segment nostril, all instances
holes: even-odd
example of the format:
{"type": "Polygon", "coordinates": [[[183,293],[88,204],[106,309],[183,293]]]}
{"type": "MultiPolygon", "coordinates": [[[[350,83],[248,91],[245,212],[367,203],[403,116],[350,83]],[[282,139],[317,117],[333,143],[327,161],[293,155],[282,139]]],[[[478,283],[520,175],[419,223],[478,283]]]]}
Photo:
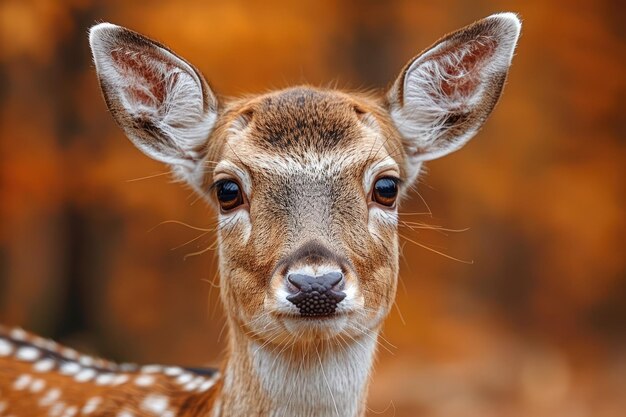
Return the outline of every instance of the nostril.
{"type": "Polygon", "coordinates": [[[307,292],[311,290],[311,286],[315,281],[315,277],[299,274],[290,274],[287,278],[289,282],[298,290],[307,292]]]}
{"type": "Polygon", "coordinates": [[[297,294],[300,290],[296,283],[292,282],[293,281],[288,278],[288,279],[286,283],[286,287],[287,291],[291,294],[297,294]]]}
{"type": "Polygon", "coordinates": [[[285,298],[295,305],[303,316],[320,316],[333,314],[338,304],[347,296],[343,291],[344,278],[342,272],[331,272],[320,276],[314,276],[299,274],[291,274],[287,276],[288,288],[292,294],[285,298]]]}
{"type": "Polygon", "coordinates": [[[333,272],[325,274],[321,277],[324,282],[331,287],[334,287],[341,283],[342,285],[343,283],[343,273],[339,272],[333,272]]]}

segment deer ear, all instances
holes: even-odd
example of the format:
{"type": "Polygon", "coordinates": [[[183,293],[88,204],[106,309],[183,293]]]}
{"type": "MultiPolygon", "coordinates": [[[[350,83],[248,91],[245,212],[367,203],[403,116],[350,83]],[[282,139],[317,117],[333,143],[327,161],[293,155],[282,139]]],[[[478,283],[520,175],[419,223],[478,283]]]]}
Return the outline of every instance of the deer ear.
{"type": "Polygon", "coordinates": [[[520,32],[521,23],[513,12],[493,15],[442,38],[430,48],[410,61],[405,67],[387,95],[390,113],[397,128],[405,140],[406,153],[414,164],[418,165],[423,161],[434,159],[459,149],[476,133],[491,112],[500,95],[520,32]]]}
{"type": "Polygon", "coordinates": [[[205,155],[206,142],[217,118],[217,100],[202,75],[191,65],[164,46],[128,29],[107,23],[102,23],[91,28],[89,39],[97,73],[106,103],[117,123],[136,146],[151,158],[170,164],[178,174],[190,174],[205,155]]]}

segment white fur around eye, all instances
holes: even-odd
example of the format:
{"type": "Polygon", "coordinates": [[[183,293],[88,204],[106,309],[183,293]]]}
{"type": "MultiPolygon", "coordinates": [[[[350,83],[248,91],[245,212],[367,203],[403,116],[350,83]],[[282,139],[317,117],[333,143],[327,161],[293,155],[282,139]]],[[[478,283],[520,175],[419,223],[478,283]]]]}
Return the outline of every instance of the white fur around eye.
{"type": "Polygon", "coordinates": [[[244,209],[238,209],[228,213],[221,213],[218,218],[218,228],[220,240],[235,234],[241,238],[243,244],[246,244],[251,236],[252,228],[248,211],[244,209]]]}
{"type": "Polygon", "coordinates": [[[366,194],[369,194],[376,180],[380,174],[386,172],[386,171],[391,173],[399,171],[398,164],[391,156],[387,156],[379,161],[373,164],[367,169],[363,178],[363,186],[366,194]]]}
{"type": "Polygon", "coordinates": [[[397,226],[398,220],[398,214],[397,209],[383,209],[375,206],[371,206],[369,213],[370,219],[370,224],[372,221],[380,223],[384,225],[396,227],[397,226]]]}
{"type": "Polygon", "coordinates": [[[397,209],[383,209],[379,207],[375,206],[371,206],[369,210],[369,216],[368,229],[371,235],[383,240],[383,237],[379,235],[379,231],[383,228],[396,228],[398,223],[398,214],[397,209]]]}
{"type": "Polygon", "coordinates": [[[222,173],[226,173],[232,175],[238,179],[243,189],[242,191],[248,196],[251,194],[251,190],[252,186],[250,177],[247,172],[231,162],[227,160],[219,161],[214,170],[214,177],[218,176],[222,173]]]}

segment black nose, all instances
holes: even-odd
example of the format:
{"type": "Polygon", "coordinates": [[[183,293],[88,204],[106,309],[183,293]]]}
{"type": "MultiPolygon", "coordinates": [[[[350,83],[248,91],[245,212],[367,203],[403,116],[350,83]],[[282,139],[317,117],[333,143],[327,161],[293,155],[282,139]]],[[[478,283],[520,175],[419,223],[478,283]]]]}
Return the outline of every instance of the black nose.
{"type": "Polygon", "coordinates": [[[343,274],[339,272],[332,272],[317,277],[299,274],[290,274],[287,278],[290,283],[294,286],[297,292],[293,295],[287,296],[287,300],[294,304],[299,309],[301,316],[321,316],[330,315],[334,313],[338,303],[342,301],[347,295],[341,291],[343,284],[343,274]]]}

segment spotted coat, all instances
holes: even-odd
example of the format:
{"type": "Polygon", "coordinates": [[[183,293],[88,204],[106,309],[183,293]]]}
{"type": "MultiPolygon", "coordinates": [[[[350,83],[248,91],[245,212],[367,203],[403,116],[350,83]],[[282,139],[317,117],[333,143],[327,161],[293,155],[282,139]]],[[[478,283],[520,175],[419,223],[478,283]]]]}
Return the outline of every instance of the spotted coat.
{"type": "Polygon", "coordinates": [[[215,392],[220,382],[220,374],[215,370],[187,369],[176,366],[119,364],[85,355],[56,343],[31,334],[19,328],[10,329],[0,326],[0,417],[72,417],[76,416],[111,417],[141,417],[157,416],[168,417],[206,414],[211,408],[215,392]]]}

